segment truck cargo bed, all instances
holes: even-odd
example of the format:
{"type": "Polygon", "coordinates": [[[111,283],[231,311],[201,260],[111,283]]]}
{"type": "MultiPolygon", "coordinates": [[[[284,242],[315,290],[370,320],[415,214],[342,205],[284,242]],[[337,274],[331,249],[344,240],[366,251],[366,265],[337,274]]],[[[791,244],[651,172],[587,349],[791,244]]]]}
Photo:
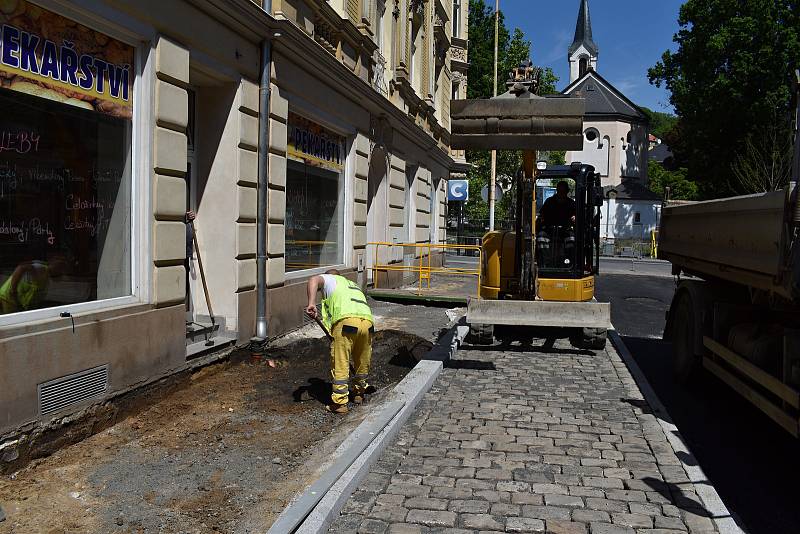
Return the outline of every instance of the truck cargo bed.
{"type": "Polygon", "coordinates": [[[780,280],[786,265],[786,225],[787,195],[785,190],[752,195],[678,205],[668,205],[663,208],[659,240],[659,257],[668,260],[685,272],[703,277],[714,277],[789,296],[789,288],[780,280]]]}

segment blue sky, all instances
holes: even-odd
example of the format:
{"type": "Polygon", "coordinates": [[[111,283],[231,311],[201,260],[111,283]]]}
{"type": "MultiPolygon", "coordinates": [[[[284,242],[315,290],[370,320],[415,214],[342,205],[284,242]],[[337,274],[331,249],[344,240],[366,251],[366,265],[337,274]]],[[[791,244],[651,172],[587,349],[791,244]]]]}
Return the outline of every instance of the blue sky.
{"type": "MultiPolygon", "coordinates": [[[[678,31],[677,17],[682,0],[590,0],[589,4],[594,40],[600,49],[597,71],[635,103],[657,111],[672,112],[667,90],[650,85],[647,79],[647,69],[658,61],[665,50],[676,49],[671,37],[678,31]]],[[[533,62],[537,65],[551,67],[560,78],[558,88],[563,89],[569,81],[567,49],[573,40],[580,0],[500,0],[500,10],[504,13],[507,26],[511,29],[518,26],[532,43],[533,62]]],[[[485,0],[490,7],[494,8],[494,0],[485,0]]]]}

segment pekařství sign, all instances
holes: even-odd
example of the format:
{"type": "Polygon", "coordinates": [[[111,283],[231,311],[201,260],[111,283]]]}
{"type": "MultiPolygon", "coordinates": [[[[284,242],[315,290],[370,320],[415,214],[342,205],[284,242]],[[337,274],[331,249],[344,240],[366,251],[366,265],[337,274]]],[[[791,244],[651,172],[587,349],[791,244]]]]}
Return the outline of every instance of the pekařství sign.
{"type": "Polygon", "coordinates": [[[66,18],[24,0],[14,0],[9,7],[0,11],[0,87],[123,118],[132,118],[132,101],[134,48],[66,18]]]}
{"type": "Polygon", "coordinates": [[[345,138],[330,131],[318,124],[294,113],[290,112],[288,118],[288,157],[293,160],[300,161],[312,166],[339,172],[343,171],[345,159],[345,138]]]}

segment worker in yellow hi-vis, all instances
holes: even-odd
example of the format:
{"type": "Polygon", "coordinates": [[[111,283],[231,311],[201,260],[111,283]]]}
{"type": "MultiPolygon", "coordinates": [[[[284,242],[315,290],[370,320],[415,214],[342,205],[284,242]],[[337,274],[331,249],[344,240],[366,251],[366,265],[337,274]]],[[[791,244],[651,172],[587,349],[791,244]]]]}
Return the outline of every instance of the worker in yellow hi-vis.
{"type": "Polygon", "coordinates": [[[359,404],[364,401],[364,396],[370,388],[367,382],[371,357],[374,330],[372,313],[359,286],[341,275],[338,270],[330,269],[326,274],[312,277],[308,280],[307,287],[308,302],[305,311],[310,317],[317,318],[316,295],[318,290],[322,290],[322,321],[328,329],[333,339],[331,346],[331,372],[332,388],[331,403],[327,407],[328,411],[338,414],[346,414],[348,409],[350,373],[349,364],[352,357],[355,374],[353,378],[353,402],[359,404]]]}

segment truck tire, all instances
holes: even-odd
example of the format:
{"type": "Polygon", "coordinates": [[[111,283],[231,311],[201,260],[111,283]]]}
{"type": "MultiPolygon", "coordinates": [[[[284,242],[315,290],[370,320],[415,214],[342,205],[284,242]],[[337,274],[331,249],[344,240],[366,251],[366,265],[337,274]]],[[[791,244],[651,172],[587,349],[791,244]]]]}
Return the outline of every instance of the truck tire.
{"type": "Polygon", "coordinates": [[[474,345],[492,345],[494,341],[493,330],[493,326],[488,324],[471,324],[469,327],[469,332],[465,340],[468,343],[474,345]]]}
{"type": "Polygon", "coordinates": [[[700,365],[700,358],[696,353],[694,346],[696,333],[695,312],[691,298],[687,293],[683,293],[675,304],[672,312],[672,350],[673,354],[672,369],[675,380],[685,384],[691,382],[698,372],[700,365]]]}
{"type": "Polygon", "coordinates": [[[582,328],[577,330],[577,332],[570,337],[570,342],[573,347],[584,350],[601,350],[605,349],[607,338],[607,330],[603,328],[582,328]]]}

